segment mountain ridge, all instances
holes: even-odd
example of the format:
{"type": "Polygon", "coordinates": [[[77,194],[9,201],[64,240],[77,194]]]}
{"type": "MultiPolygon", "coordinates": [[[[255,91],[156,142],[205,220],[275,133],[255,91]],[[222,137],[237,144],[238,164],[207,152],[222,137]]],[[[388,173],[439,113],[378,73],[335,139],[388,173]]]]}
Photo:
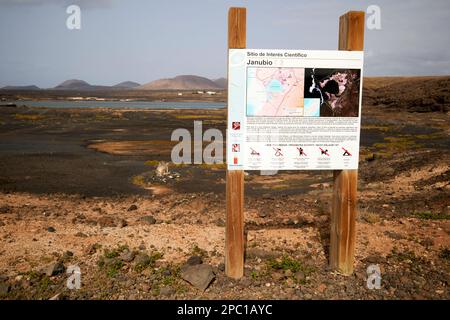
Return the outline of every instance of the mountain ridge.
{"type": "Polygon", "coordinates": [[[130,89],[135,88],[140,86],[142,85],[136,82],[130,81],[124,81],[112,86],[113,88],[117,88],[130,89]]]}
{"type": "Polygon", "coordinates": [[[163,78],[155,80],[142,84],[132,81],[124,81],[111,86],[103,85],[94,85],[84,80],[78,79],[69,79],[64,81],[53,87],[43,89],[35,85],[21,86],[7,86],[0,88],[0,90],[64,90],[68,91],[77,90],[87,91],[104,90],[185,90],[221,90],[226,89],[227,79],[225,78],[210,79],[205,77],[194,75],[179,75],[172,78],[163,78]]]}
{"type": "Polygon", "coordinates": [[[138,90],[186,90],[205,89],[209,89],[213,90],[224,89],[217,84],[217,83],[210,79],[204,77],[193,75],[181,75],[171,78],[167,78],[155,80],[142,85],[136,88],[138,90]]]}
{"type": "Polygon", "coordinates": [[[42,89],[35,85],[27,85],[23,86],[5,86],[0,88],[0,89],[5,90],[38,90],[42,89]]]}

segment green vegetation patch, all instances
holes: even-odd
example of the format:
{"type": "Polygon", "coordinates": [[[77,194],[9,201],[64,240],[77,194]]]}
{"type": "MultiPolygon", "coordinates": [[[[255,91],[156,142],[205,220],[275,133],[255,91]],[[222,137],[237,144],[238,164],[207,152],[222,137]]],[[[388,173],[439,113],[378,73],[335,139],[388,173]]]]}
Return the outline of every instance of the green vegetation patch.
{"type": "Polygon", "coordinates": [[[144,164],[148,166],[155,166],[155,167],[159,165],[160,161],[156,160],[149,160],[144,163],[144,164]]]}
{"type": "Polygon", "coordinates": [[[209,119],[220,119],[220,120],[224,119],[224,117],[219,115],[176,115],[175,118],[180,119],[194,119],[198,120],[209,119]]]}
{"type": "Polygon", "coordinates": [[[439,257],[442,259],[446,260],[450,260],[450,249],[447,247],[440,249],[439,257]]]}
{"type": "Polygon", "coordinates": [[[105,271],[108,277],[115,277],[120,271],[123,268],[124,264],[119,258],[120,255],[123,251],[128,250],[128,246],[124,245],[121,245],[116,248],[112,249],[105,249],[103,255],[99,259],[97,263],[101,270],[105,271]]]}
{"type": "Polygon", "coordinates": [[[144,176],[140,175],[135,175],[137,176],[133,176],[131,181],[132,181],[133,184],[140,187],[146,187],[147,185],[147,184],[145,180],[144,176]]]}
{"type": "Polygon", "coordinates": [[[134,268],[136,272],[141,272],[147,268],[153,268],[155,265],[156,261],[157,261],[163,257],[163,254],[157,251],[155,251],[148,255],[144,254],[139,257],[139,256],[135,259],[138,259],[137,263],[136,263],[134,268]]]}
{"type": "Polygon", "coordinates": [[[209,169],[218,170],[223,169],[224,171],[227,167],[226,163],[217,163],[209,164],[203,163],[199,165],[202,169],[209,169]]]}
{"type": "MultiPolygon", "coordinates": [[[[188,164],[184,163],[177,164],[170,162],[169,165],[169,170],[172,166],[172,168],[183,168],[191,166],[197,166],[203,169],[208,169],[217,170],[226,169],[227,166],[225,162],[221,163],[214,163],[210,164],[204,163],[197,165],[188,164]]],[[[156,160],[146,160],[145,165],[152,167],[157,167],[160,163],[162,161],[156,160]]]]}
{"type": "Polygon", "coordinates": [[[290,276],[287,276],[296,282],[304,284],[306,281],[306,277],[313,273],[316,270],[312,267],[306,265],[300,261],[290,257],[284,254],[281,258],[271,259],[267,260],[267,272],[269,273],[274,270],[281,271],[290,271],[290,276]],[[296,276],[298,273],[302,273],[303,277],[300,278],[296,276]]]}
{"type": "Polygon", "coordinates": [[[445,132],[441,131],[437,132],[436,132],[428,134],[422,134],[414,136],[418,139],[425,140],[432,140],[439,139],[447,137],[446,136],[445,132]]]}
{"type": "Polygon", "coordinates": [[[294,273],[299,271],[303,271],[304,267],[302,263],[299,261],[289,257],[289,256],[284,255],[281,259],[270,259],[268,262],[268,266],[273,269],[278,270],[285,270],[283,271],[289,270],[293,272],[294,273]]]}
{"type": "Polygon", "coordinates": [[[449,214],[441,213],[436,213],[428,211],[421,211],[417,212],[414,212],[413,215],[418,218],[424,220],[446,220],[450,219],[450,215],[449,214]]]}
{"type": "Polygon", "coordinates": [[[191,250],[191,255],[195,256],[199,256],[203,258],[208,256],[208,255],[207,251],[201,248],[196,244],[195,243],[191,250]]]}
{"type": "Polygon", "coordinates": [[[422,145],[417,143],[414,138],[413,136],[398,136],[396,137],[386,137],[384,138],[385,142],[381,143],[376,143],[375,142],[374,147],[382,149],[385,149],[395,151],[402,151],[410,149],[418,148],[422,147],[422,145]]]}
{"type": "Polygon", "coordinates": [[[17,120],[32,121],[37,121],[45,119],[46,118],[42,115],[36,114],[16,114],[15,117],[17,120]]]}
{"type": "Polygon", "coordinates": [[[37,271],[32,270],[27,272],[21,273],[19,274],[21,275],[28,279],[32,284],[33,282],[33,287],[37,289],[36,295],[37,297],[46,298],[50,294],[52,294],[52,286],[57,285],[57,282],[53,281],[50,277],[37,271]]]}
{"type": "Polygon", "coordinates": [[[373,212],[363,211],[360,214],[360,218],[364,221],[370,224],[374,224],[379,222],[381,221],[381,217],[377,214],[373,212]]]}
{"type": "Polygon", "coordinates": [[[372,124],[368,125],[364,125],[363,124],[362,129],[369,130],[380,130],[378,131],[386,132],[393,129],[393,127],[388,125],[375,125],[372,124]]]}
{"type": "Polygon", "coordinates": [[[394,247],[391,251],[391,252],[387,257],[388,259],[392,259],[395,261],[408,264],[411,271],[415,273],[420,274],[423,272],[423,266],[429,265],[428,261],[421,257],[416,256],[416,255],[413,251],[407,250],[401,250],[396,247],[394,247]]]}

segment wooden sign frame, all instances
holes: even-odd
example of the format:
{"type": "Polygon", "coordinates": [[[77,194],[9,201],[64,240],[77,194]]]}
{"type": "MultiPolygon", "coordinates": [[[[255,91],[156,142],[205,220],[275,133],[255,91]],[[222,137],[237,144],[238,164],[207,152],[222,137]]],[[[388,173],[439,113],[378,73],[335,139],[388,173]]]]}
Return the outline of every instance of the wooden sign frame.
{"type": "MultiPolygon", "coordinates": [[[[244,170],[227,170],[226,175],[226,212],[225,269],[226,275],[232,278],[239,278],[243,276],[244,270],[244,212],[243,208],[244,202],[244,170]]],[[[228,15],[228,49],[242,49],[246,48],[246,8],[230,8],[228,15]]]]}
{"type": "MultiPolygon", "coordinates": [[[[331,219],[329,263],[333,269],[347,275],[351,274],[353,271],[355,244],[355,223],[357,211],[357,170],[333,170],[333,190],[331,219]]],[[[225,244],[225,272],[227,276],[236,279],[242,277],[244,273],[245,240],[244,235],[244,170],[226,170],[226,221],[225,244]]],[[[339,50],[363,51],[365,12],[351,11],[340,17],[339,26],[339,41],[338,46],[339,50]]],[[[233,8],[228,9],[228,49],[246,49],[246,8],[233,8]]]]}

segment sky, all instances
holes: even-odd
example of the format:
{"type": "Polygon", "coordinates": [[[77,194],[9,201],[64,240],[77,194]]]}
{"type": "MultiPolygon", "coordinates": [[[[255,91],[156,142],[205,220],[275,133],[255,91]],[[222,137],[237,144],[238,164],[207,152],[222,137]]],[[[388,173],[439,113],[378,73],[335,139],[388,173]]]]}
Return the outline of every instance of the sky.
{"type": "Polygon", "coordinates": [[[37,85],[42,88],[53,87],[67,79],[82,79],[95,85],[111,85],[128,80],[142,83],[183,74],[193,74],[213,78],[226,77],[227,45],[227,13],[229,6],[247,7],[247,48],[262,49],[337,50],[339,16],[350,10],[366,11],[371,4],[380,7],[381,30],[365,30],[365,56],[364,75],[372,76],[450,75],[450,0],[372,0],[368,1],[332,0],[301,1],[297,0],[253,0],[249,1],[195,0],[0,0],[0,86],[11,85],[37,85]],[[77,4],[81,9],[81,30],[69,30],[66,26],[67,15],[66,10],[70,4],[77,4]]]}

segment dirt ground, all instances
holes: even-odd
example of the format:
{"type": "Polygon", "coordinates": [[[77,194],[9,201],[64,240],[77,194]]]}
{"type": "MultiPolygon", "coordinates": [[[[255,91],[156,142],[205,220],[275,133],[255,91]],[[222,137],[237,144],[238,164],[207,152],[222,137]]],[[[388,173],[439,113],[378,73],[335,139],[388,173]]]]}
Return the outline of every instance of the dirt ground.
{"type": "Polygon", "coordinates": [[[224,271],[225,171],[223,165],[169,166],[170,175],[162,178],[156,176],[155,169],[160,161],[170,161],[170,133],[177,128],[187,128],[192,132],[194,120],[203,120],[203,130],[211,128],[225,129],[225,110],[66,110],[0,107],[0,298],[5,299],[184,299],[449,299],[450,222],[450,153],[450,115],[445,112],[412,112],[380,103],[377,91],[363,107],[358,195],[357,239],[354,275],[342,275],[328,268],[329,220],[333,173],[326,171],[283,171],[271,177],[250,171],[245,178],[245,209],[246,243],[245,276],[239,280],[226,278],[224,271]],[[184,280],[182,275],[188,258],[200,257],[203,265],[211,266],[215,278],[206,290],[199,289],[184,280]],[[66,284],[68,276],[63,269],[73,265],[79,266],[81,273],[81,289],[69,290],[66,284]],[[367,267],[375,264],[381,268],[381,289],[367,288],[367,267]]]}

